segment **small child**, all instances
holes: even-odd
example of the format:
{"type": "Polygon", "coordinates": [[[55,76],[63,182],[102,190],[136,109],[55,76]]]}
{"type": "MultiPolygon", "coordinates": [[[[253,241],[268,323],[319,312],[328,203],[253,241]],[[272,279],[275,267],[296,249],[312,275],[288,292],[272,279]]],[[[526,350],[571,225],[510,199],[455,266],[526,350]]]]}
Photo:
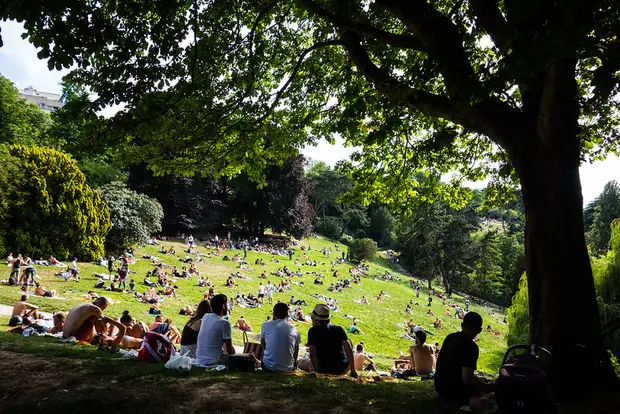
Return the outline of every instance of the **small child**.
{"type": "Polygon", "coordinates": [[[136,286],[134,280],[135,279],[131,279],[129,285],[129,292],[133,293],[134,292],[136,291],[136,286]]]}

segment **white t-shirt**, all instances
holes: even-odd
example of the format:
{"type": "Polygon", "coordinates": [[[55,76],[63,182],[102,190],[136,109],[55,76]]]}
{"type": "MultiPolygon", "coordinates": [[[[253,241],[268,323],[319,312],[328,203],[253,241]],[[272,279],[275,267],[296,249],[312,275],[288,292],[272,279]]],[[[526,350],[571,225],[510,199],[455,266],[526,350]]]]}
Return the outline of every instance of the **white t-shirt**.
{"type": "Polygon", "coordinates": [[[290,371],[294,369],[294,354],[296,347],[301,343],[301,338],[297,328],[283,320],[274,320],[263,323],[261,330],[261,337],[265,342],[265,348],[264,352],[263,363],[269,370],[276,371],[290,371]]]}
{"type": "Polygon", "coordinates": [[[268,284],[267,287],[266,291],[267,291],[268,296],[271,297],[274,290],[274,286],[270,284],[268,284]]]}
{"type": "Polygon", "coordinates": [[[263,285],[259,285],[258,292],[259,295],[264,295],[265,293],[265,287],[263,285]]]}
{"type": "Polygon", "coordinates": [[[224,341],[232,338],[231,331],[231,326],[229,322],[218,315],[211,313],[205,315],[202,320],[197,342],[196,358],[198,365],[212,365],[218,362],[224,353],[223,349],[224,341]]]}

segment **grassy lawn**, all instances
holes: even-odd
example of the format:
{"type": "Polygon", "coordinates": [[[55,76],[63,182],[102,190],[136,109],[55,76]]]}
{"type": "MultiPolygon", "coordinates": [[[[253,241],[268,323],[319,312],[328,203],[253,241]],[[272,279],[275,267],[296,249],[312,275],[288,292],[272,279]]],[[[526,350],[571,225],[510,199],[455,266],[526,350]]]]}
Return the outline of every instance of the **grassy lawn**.
{"type": "MultiPolygon", "coordinates": [[[[0,332],[0,413],[46,412],[131,413],[141,412],[168,413],[189,413],[194,412],[227,413],[292,412],[303,413],[326,412],[421,412],[427,414],[446,414],[457,413],[456,408],[445,405],[435,396],[432,381],[378,381],[317,378],[313,375],[284,375],[261,373],[215,373],[197,369],[187,372],[168,371],[161,365],[121,359],[118,354],[110,354],[91,347],[62,343],[54,338],[26,338],[12,333],[0,332]]],[[[562,407],[560,413],[571,414],[593,413],[608,414],[616,413],[620,404],[620,394],[600,394],[583,402],[562,407]]]]}
{"type": "MultiPolygon", "coordinates": [[[[460,320],[445,316],[447,306],[442,306],[441,299],[435,298],[430,309],[444,321],[444,328],[437,330],[433,328],[434,317],[426,315],[428,292],[425,287],[421,289],[419,298],[415,298],[415,291],[408,286],[408,277],[398,272],[391,262],[382,257],[377,257],[375,263],[371,263],[368,276],[362,276],[362,284],[354,284],[342,293],[328,292],[327,287],[338,279],[332,276],[330,261],[340,256],[347,246],[339,245],[340,252],[333,250],[331,257],[324,257],[319,250],[325,247],[335,247],[335,243],[319,238],[304,239],[301,244],[312,249],[307,253],[311,259],[317,261],[318,267],[296,266],[286,257],[278,257],[281,263],[271,263],[269,254],[249,252],[247,260],[252,271],[243,271],[251,280],[235,279],[237,286],[231,289],[225,287],[225,281],[231,272],[237,272],[236,263],[215,256],[197,264],[198,271],[205,273],[215,285],[215,292],[234,296],[237,292],[257,294],[257,289],[260,282],[266,285],[267,280],[257,278],[264,269],[269,274],[286,265],[296,270],[301,267],[304,277],[296,277],[291,281],[298,282],[303,281],[305,286],[292,285],[292,290],[274,294],[274,303],[279,300],[287,302],[292,295],[308,302],[303,312],[307,315],[318,301],[310,294],[321,294],[338,299],[339,310],[334,316],[333,322],[348,328],[352,322],[343,315],[351,315],[357,318],[362,335],[351,335],[353,343],[364,341],[367,351],[374,356],[380,368],[387,369],[400,350],[406,352],[410,343],[401,336],[408,319],[425,326],[432,334],[427,341],[441,343],[447,334],[460,329],[460,320]],[[374,280],[375,276],[388,271],[399,276],[401,281],[374,280]],[[305,273],[313,271],[323,273],[325,284],[321,286],[313,285],[314,275],[305,273]],[[382,289],[389,295],[383,303],[378,303],[375,298],[382,289]],[[414,307],[411,315],[404,310],[411,299],[421,305],[414,307]],[[370,305],[354,303],[364,295],[369,299],[370,305]],[[255,266],[254,261],[261,257],[267,266],[255,266]]],[[[107,269],[92,263],[80,263],[82,281],[77,283],[72,281],[67,282],[53,275],[59,269],[55,267],[36,266],[42,285],[48,289],[56,289],[59,296],[68,300],[43,298],[31,296],[30,301],[46,311],[68,310],[73,306],[85,300],[84,295],[93,288],[96,280],[95,272],[107,273],[107,269]]],[[[499,337],[484,331],[480,336],[480,353],[479,370],[490,373],[496,373],[506,346],[504,337],[508,326],[499,323],[505,316],[498,311],[490,308],[484,308],[472,303],[470,309],[481,313],[485,322],[503,334],[499,337]]],[[[147,271],[153,270],[149,260],[140,258],[147,254],[162,258],[166,264],[179,266],[185,265],[179,260],[185,257],[185,245],[179,242],[167,242],[162,244],[167,248],[174,246],[177,257],[158,253],[159,246],[145,246],[134,250],[139,262],[129,267],[136,274],[130,274],[128,279],[134,278],[139,292],[144,292],[147,288],[141,283],[147,271]]],[[[184,305],[196,306],[207,289],[195,286],[195,277],[191,280],[177,279],[179,298],[168,297],[160,306],[165,315],[173,317],[175,326],[181,328],[188,318],[177,314],[184,305]]],[[[154,318],[146,314],[150,306],[140,302],[128,293],[109,292],[102,290],[98,292],[120,302],[106,309],[106,315],[117,317],[125,310],[129,310],[132,316],[149,324],[154,318]]],[[[261,325],[271,313],[271,307],[266,305],[256,309],[251,309],[235,307],[231,317],[232,323],[243,314],[254,330],[258,331],[261,325]]],[[[10,305],[20,298],[20,290],[14,286],[0,286],[0,303],[10,305]]],[[[304,341],[311,324],[299,322],[297,326],[304,341]]],[[[339,270],[342,278],[348,277],[350,265],[342,264],[334,267],[339,270]]],[[[235,344],[242,344],[241,332],[233,331],[235,344]]],[[[275,286],[280,282],[279,277],[270,275],[269,279],[275,286]]],[[[231,257],[242,250],[221,252],[231,257]]],[[[302,253],[298,246],[294,248],[296,258],[302,253]]],[[[456,302],[463,306],[463,298],[455,297],[456,302]]],[[[1,277],[8,278],[9,270],[8,266],[4,273],[1,277]]],[[[200,247],[199,252],[206,253],[207,249],[200,247]]]]}

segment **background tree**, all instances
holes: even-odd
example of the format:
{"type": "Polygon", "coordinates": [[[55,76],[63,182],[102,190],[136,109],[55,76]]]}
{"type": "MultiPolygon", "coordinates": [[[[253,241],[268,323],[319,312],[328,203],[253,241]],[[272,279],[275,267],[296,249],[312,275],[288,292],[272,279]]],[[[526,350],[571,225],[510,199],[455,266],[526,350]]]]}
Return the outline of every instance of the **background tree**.
{"type": "Polygon", "coordinates": [[[606,184],[602,193],[591,203],[593,207],[592,222],[591,228],[588,234],[589,245],[594,253],[598,255],[603,254],[609,249],[609,244],[611,236],[611,225],[614,220],[620,217],[620,185],[615,181],[611,181],[606,184]]]}
{"type": "Polygon", "coordinates": [[[51,125],[51,121],[49,115],[35,105],[27,103],[19,97],[19,91],[10,80],[0,75],[0,144],[4,143],[13,144],[50,144],[47,133],[51,125]]]}
{"type": "Polygon", "coordinates": [[[109,248],[117,252],[132,245],[145,242],[151,236],[161,231],[161,223],[164,214],[161,206],[157,200],[128,189],[123,182],[113,182],[98,188],[103,200],[109,208],[112,227],[106,238],[106,242],[109,248]]]}
{"type": "Polygon", "coordinates": [[[289,158],[301,144],[339,131],[349,144],[363,145],[363,153],[355,157],[358,189],[366,201],[400,202],[414,195],[408,180],[423,165],[436,176],[458,167],[461,171],[449,193],[459,198],[458,181],[492,175],[491,195],[506,195],[502,179],[521,184],[526,214],[526,252],[532,341],[550,348],[566,370],[570,365],[571,327],[577,324],[588,331],[582,333],[592,358],[606,360],[601,341],[598,310],[583,229],[582,198],[578,170],[580,162],[616,149],[616,94],[618,90],[617,62],[620,51],[617,23],[620,12],[618,2],[581,0],[552,2],[427,0],[378,0],[374,3],[301,0],[296,2],[260,1],[204,7],[192,2],[175,2],[163,13],[154,2],[104,4],[73,2],[67,7],[52,2],[34,10],[15,0],[3,3],[0,16],[23,20],[34,44],[42,48],[40,56],[57,68],[80,64],[71,77],[89,86],[98,96],[96,104],[127,102],[129,111],[116,115],[115,131],[139,138],[139,157],[162,171],[214,170],[226,176],[244,171],[260,181],[265,161],[289,158]],[[562,310],[577,306],[581,311],[568,321],[562,310]],[[86,14],[91,18],[88,26],[78,24],[86,14]],[[187,37],[189,47],[179,47],[187,37]]]}
{"type": "Polygon", "coordinates": [[[63,260],[75,255],[82,260],[94,260],[104,254],[104,239],[111,227],[109,210],[96,191],[91,190],[86,183],[84,174],[80,171],[75,162],[65,154],[55,150],[38,147],[10,146],[9,154],[18,159],[22,167],[23,179],[19,181],[11,181],[8,187],[15,186],[21,194],[21,202],[11,204],[7,213],[7,220],[2,223],[6,238],[6,249],[35,257],[53,255],[63,260]]]}

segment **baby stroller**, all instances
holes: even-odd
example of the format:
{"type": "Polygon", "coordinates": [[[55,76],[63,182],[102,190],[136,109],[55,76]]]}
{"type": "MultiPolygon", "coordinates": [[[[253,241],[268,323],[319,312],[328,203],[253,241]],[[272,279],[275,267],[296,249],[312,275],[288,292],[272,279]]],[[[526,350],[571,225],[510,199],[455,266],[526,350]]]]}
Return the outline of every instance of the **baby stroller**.
{"type": "Polygon", "coordinates": [[[553,382],[552,373],[552,356],[549,351],[534,344],[530,345],[523,344],[512,346],[506,351],[500,371],[497,383],[496,400],[498,407],[497,414],[557,414],[558,406],[553,395],[552,386],[553,382]]]}

